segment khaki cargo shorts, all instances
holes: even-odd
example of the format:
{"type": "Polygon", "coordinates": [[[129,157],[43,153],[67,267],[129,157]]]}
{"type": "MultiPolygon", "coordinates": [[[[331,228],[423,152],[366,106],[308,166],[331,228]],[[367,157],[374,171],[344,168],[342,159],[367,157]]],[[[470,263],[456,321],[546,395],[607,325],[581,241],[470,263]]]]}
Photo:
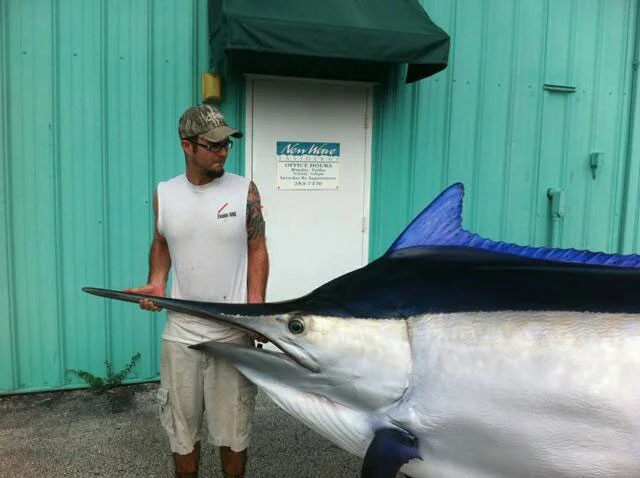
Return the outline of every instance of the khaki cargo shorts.
{"type": "MultiPolygon", "coordinates": [[[[161,382],[157,397],[160,405],[160,416],[161,422],[168,435],[172,453],[187,454],[193,450],[195,443],[201,440],[201,426],[204,418],[207,425],[209,440],[212,445],[229,447],[236,452],[246,449],[249,444],[257,388],[227,361],[203,352],[191,349],[185,344],[163,340],[161,364],[161,382]]],[[[234,342],[250,344],[249,338],[244,338],[234,342]]]]}

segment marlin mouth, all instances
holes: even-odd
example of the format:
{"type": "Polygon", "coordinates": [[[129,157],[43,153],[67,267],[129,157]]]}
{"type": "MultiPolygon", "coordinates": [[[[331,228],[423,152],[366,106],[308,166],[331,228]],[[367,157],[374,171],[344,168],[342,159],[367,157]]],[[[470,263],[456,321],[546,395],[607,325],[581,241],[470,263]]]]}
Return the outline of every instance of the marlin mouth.
{"type": "Polygon", "coordinates": [[[130,302],[137,303],[144,299],[148,299],[154,302],[157,306],[170,310],[183,313],[218,322],[244,331],[257,333],[265,337],[282,352],[277,352],[260,349],[252,349],[248,352],[247,347],[233,344],[221,344],[225,347],[216,347],[216,343],[206,342],[191,347],[196,349],[206,348],[230,359],[232,354],[235,363],[238,353],[230,352],[234,347],[245,353],[268,355],[273,359],[284,360],[294,363],[308,371],[314,373],[321,372],[317,361],[310,356],[305,350],[294,342],[277,338],[286,333],[288,317],[297,309],[296,301],[262,304],[243,304],[213,303],[175,299],[105,289],[85,287],[81,290],[90,294],[130,302]]]}
{"type": "MultiPolygon", "coordinates": [[[[216,356],[224,358],[238,366],[245,366],[250,368],[255,371],[264,372],[265,375],[273,373],[274,369],[287,371],[291,375],[299,375],[301,371],[304,373],[319,373],[320,369],[315,361],[314,361],[307,356],[302,359],[298,356],[294,356],[284,351],[278,351],[256,348],[248,348],[244,346],[236,344],[211,341],[189,346],[194,349],[206,351],[216,356]]],[[[278,350],[283,350],[279,346],[278,350]]]]}
{"type": "Polygon", "coordinates": [[[277,348],[279,352],[262,348],[253,348],[248,351],[245,346],[215,342],[208,342],[193,345],[189,348],[199,349],[205,348],[217,355],[231,360],[235,363],[239,361],[244,362],[235,353],[231,353],[231,349],[237,349],[242,354],[251,353],[247,356],[269,356],[269,363],[273,364],[277,361],[284,361],[313,373],[317,373],[321,371],[317,361],[311,357],[305,349],[294,343],[274,337],[272,324],[280,324],[279,317],[263,317],[257,321],[255,317],[237,316],[217,316],[212,319],[219,322],[244,331],[259,333],[265,337],[277,348]],[[226,346],[218,348],[217,344],[226,346]],[[254,322],[250,325],[246,322],[254,322]]]}

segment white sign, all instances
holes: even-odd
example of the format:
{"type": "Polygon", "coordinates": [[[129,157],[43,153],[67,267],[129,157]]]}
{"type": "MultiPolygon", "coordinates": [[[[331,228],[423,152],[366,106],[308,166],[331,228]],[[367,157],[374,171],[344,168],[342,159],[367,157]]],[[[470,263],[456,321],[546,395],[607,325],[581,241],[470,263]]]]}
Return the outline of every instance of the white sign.
{"type": "Polygon", "coordinates": [[[339,188],[339,171],[340,143],[310,142],[298,142],[276,141],[277,172],[277,189],[305,189],[322,190],[339,188]]]}

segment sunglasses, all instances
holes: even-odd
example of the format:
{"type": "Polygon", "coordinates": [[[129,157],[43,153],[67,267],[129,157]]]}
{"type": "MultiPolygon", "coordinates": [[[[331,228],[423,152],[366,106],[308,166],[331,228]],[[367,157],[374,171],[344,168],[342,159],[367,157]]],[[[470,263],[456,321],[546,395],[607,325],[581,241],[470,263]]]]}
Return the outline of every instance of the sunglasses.
{"type": "Polygon", "coordinates": [[[227,139],[223,141],[214,143],[208,143],[204,144],[196,141],[195,139],[187,138],[187,142],[188,141],[193,144],[204,148],[210,152],[218,152],[224,149],[229,150],[232,148],[233,144],[231,140],[227,139]]]}

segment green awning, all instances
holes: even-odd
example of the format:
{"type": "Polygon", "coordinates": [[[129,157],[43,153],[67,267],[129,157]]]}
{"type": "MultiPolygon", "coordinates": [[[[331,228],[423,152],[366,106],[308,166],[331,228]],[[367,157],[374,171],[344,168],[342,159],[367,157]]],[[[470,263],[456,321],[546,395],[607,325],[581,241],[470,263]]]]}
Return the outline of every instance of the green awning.
{"type": "Polygon", "coordinates": [[[387,63],[408,63],[407,83],[417,81],[443,70],[447,65],[449,46],[449,36],[431,20],[417,0],[210,0],[210,17],[212,64],[218,64],[227,55],[246,52],[270,55],[281,60],[283,55],[293,58],[322,58],[387,63]]]}

